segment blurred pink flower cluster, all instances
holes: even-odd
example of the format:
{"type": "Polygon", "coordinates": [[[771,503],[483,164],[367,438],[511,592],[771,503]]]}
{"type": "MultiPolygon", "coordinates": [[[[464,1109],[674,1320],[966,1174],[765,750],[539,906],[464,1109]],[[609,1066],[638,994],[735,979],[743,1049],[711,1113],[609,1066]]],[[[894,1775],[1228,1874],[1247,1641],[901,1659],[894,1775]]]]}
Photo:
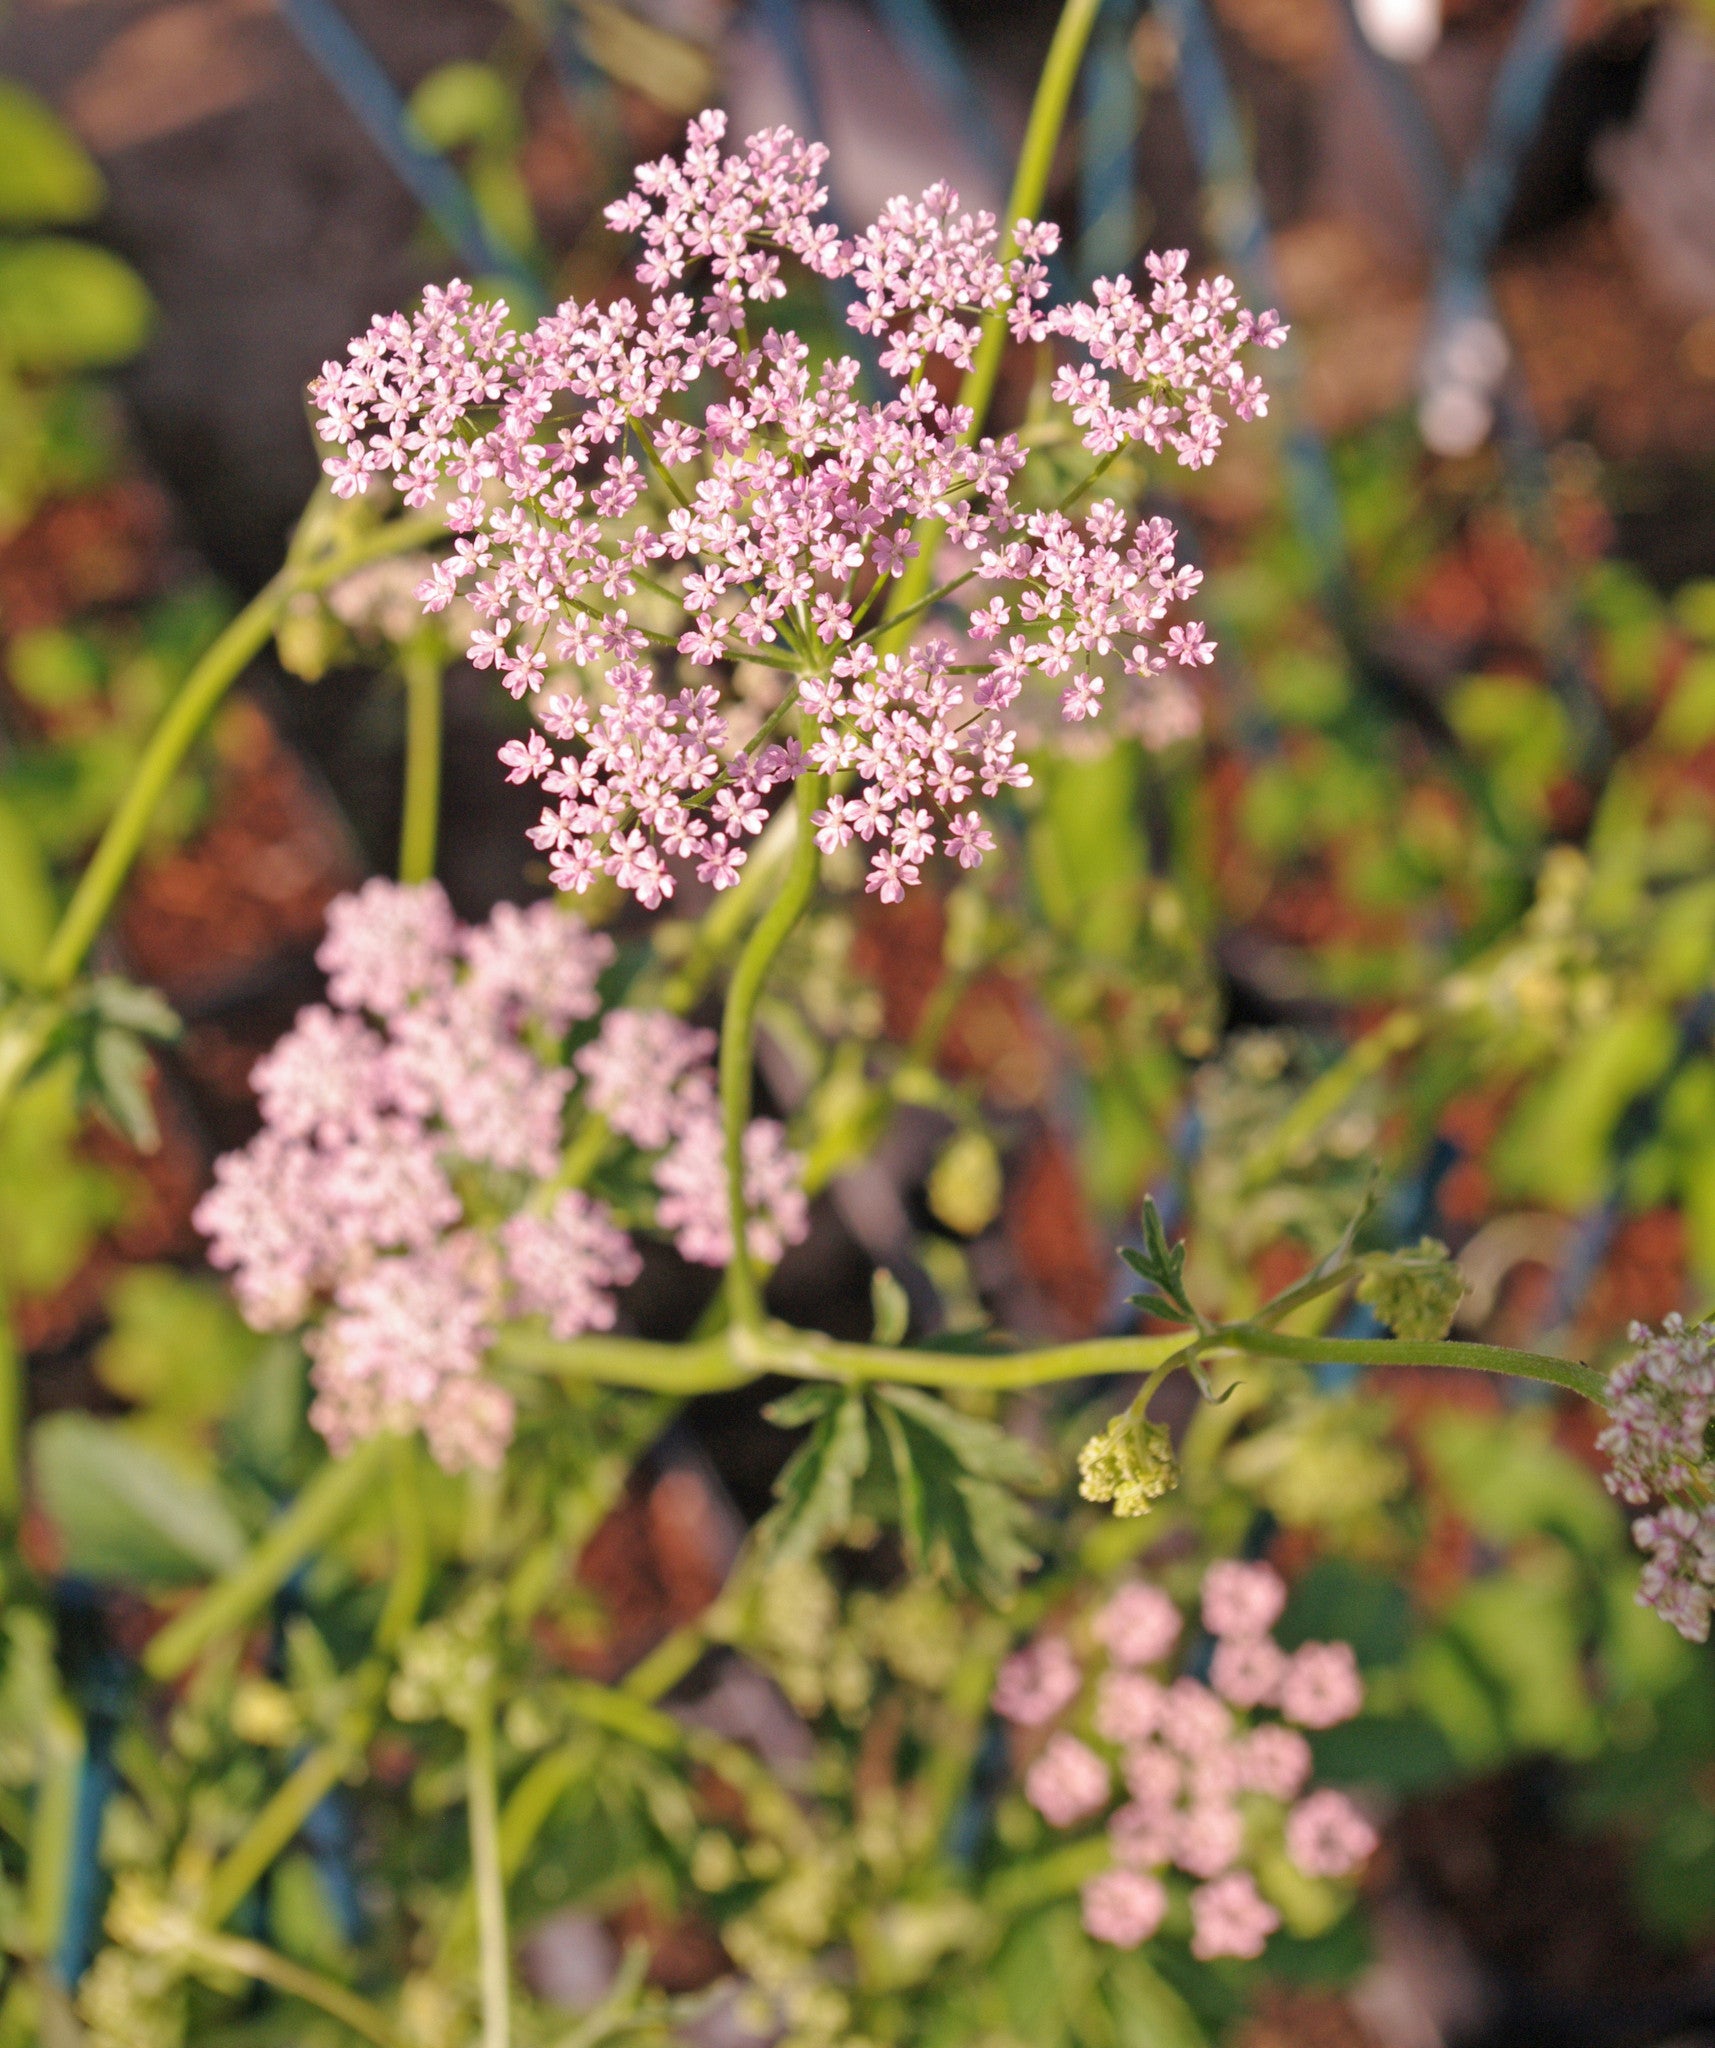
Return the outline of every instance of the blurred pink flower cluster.
{"type": "Polygon", "coordinates": [[[1196,731],[1197,699],[1172,671],[1212,658],[1200,626],[1165,624],[1200,579],[1176,562],[1174,529],[1103,500],[1076,509],[1099,470],[1134,443],[1200,468],[1216,455],[1227,419],[1260,416],[1267,400],[1239,351],[1285,338],[1275,315],[1242,311],[1228,279],[1187,283],[1184,252],[1147,259],[1147,289],[1104,279],[1087,303],[1046,307],[1054,226],[1019,222],[1007,257],[993,217],[965,212],[946,186],[895,202],[849,243],[823,218],[825,150],[778,128],[723,156],[724,115],[695,119],[683,155],[643,166],[609,223],[642,239],[641,301],[562,305],[523,334],[461,284],[429,291],[420,313],[379,318],[313,385],[335,490],[348,496],[387,476],[413,507],[442,503],[456,542],[418,592],[431,612],[463,592],[482,620],[469,651],[519,698],[567,678],[542,701],[539,730],[501,753],[514,781],[538,781],[550,802],[533,834],[561,888],[580,891],[605,874],[652,908],[674,893],[678,866],[720,889],[736,882],[771,789],[812,767],[859,781],[820,816],[824,847],[859,837],[870,847],[870,888],[895,901],[939,848],[968,867],[993,845],[975,800],[1027,781],[1010,709],[1029,678],[1048,683],[1071,721],[1095,715],[1114,666],[1136,679],[1143,736],[1157,746],[1196,731]],[[985,316],[1003,311],[1016,341],[1075,348],[1053,383],[1093,461],[1086,482],[1041,503],[1020,482],[1027,455],[1016,436],[976,439],[971,414],[941,396],[929,366],[971,367],[985,316]],[[751,311],[784,297],[786,257],[853,287],[852,325],[879,338],[889,392],[866,398],[852,357],[815,364],[795,333],[750,330],[751,311]],[[952,564],[938,597],[960,593],[966,635],[883,654],[872,644],[925,521],[938,521],[952,564]],[[799,729],[738,744],[722,702],[727,663],[776,667],[799,729]],[[701,272],[701,302],[677,288],[701,272]]]}
{"type": "MultiPolygon", "coordinates": [[[[646,1156],[655,1194],[653,1221],[689,1260],[724,1265],[732,1248],[709,1034],[662,1012],[611,1010],[568,1067],[560,1058],[568,1028],[598,1013],[598,978],[613,956],[613,944],[552,904],[500,905],[482,926],[461,927],[439,885],[374,881],[331,905],[318,961],[328,976],[328,1005],[309,1006],[252,1073],[264,1125],[248,1146],[221,1159],[195,1218],[253,1327],[285,1330],[311,1322],[315,1423],[338,1452],[375,1433],[421,1428],[436,1458],[450,1469],[497,1464],[513,1432],[512,1400],[482,1369],[497,1325],[510,1318],[540,1316],[560,1339],[614,1327],[617,1292],[639,1274],[638,1250],[607,1204],[561,1179],[570,1119],[602,1116],[614,1137],[646,1156]]],[[[752,1251],[770,1261],[807,1230],[807,1206],[779,1125],[759,1118],[745,1134],[752,1251]]]]}
{"type": "Polygon", "coordinates": [[[1002,1665],[992,1700],[997,1713],[1023,1728],[1054,1728],[1024,1775],[1025,1796],[1052,1826],[1069,1829],[1104,1814],[1112,1865],[1083,1887],[1083,1922],[1094,1939],[1132,1948],[1153,1936],[1170,1910],[1169,1871],[1197,1880],[1188,1893],[1192,1952],[1199,1958],[1259,1955],[1281,1918],[1258,1888],[1253,1869],[1258,1852],[1278,1842],[1299,1870],[1316,1879],[1348,1877],[1374,1851],[1376,1834],[1352,1802],[1333,1789],[1305,1792],[1313,1761],[1302,1729],[1322,1729],[1352,1717],[1362,1707],[1363,1689],[1353,1652],[1344,1642],[1307,1642],[1289,1654],[1272,1637],[1287,1598],[1284,1582],[1267,1564],[1219,1562],[1209,1568],[1202,1585],[1202,1621],[1213,1642],[1208,1681],[1164,1672],[1183,1636],[1180,1610],[1164,1591],[1140,1581],[1123,1586],[1093,1618],[1094,1679],[1066,1636],[1042,1635],[1002,1665]],[[1115,1807],[1116,1783],[1128,1796],[1115,1807]]]}
{"type": "Polygon", "coordinates": [[[1715,1595],[1715,1461],[1709,1456],[1708,1429],[1715,1412],[1715,1328],[1704,1322],[1688,1328],[1679,1314],[1670,1314],[1658,1336],[1640,1322],[1628,1331],[1634,1349],[1611,1373],[1605,1398],[1612,1420],[1597,1442],[1613,1465],[1606,1481],[1610,1491],[1634,1506],[1658,1505],[1633,1523],[1634,1540],[1647,1555],[1638,1597],[1691,1641],[1707,1641],[1715,1595]]]}

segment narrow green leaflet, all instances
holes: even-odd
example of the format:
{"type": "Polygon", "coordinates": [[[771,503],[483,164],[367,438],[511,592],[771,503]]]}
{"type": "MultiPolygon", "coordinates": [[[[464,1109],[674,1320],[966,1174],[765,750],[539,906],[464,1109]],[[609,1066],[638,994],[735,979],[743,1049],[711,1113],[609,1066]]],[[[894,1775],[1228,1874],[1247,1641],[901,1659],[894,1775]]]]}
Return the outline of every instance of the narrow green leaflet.
{"type": "Polygon", "coordinates": [[[192,1583],[232,1569],[246,1554],[246,1533],[221,1491],[154,1447],[124,1425],[68,1412],[47,1417],[32,1433],[32,1460],[39,1497],[62,1543],[66,1569],[93,1577],[156,1584],[192,1583]]]}
{"type": "Polygon", "coordinates": [[[807,1386],[770,1407],[769,1419],[785,1427],[813,1421],[810,1436],[778,1478],[775,1490],[779,1504],[768,1518],[774,1554],[783,1559],[803,1559],[842,1536],[851,1519],[853,1488],[868,1467],[871,1447],[863,1392],[807,1386]]]}
{"type": "Polygon", "coordinates": [[[997,1602],[1009,1597],[1021,1576],[1040,1561],[1026,1539],[1032,1516],[1018,1490],[1040,1487],[1044,1476],[1035,1452],[990,1421],[963,1414],[934,1395],[909,1387],[883,1386],[874,1390],[898,1485],[900,1524],[910,1563],[967,1584],[997,1602]]]}
{"type": "Polygon", "coordinates": [[[1152,1198],[1145,1195],[1141,1214],[1146,1244],[1141,1252],[1133,1247],[1121,1247],[1121,1256],[1127,1265],[1146,1282],[1145,1290],[1128,1298],[1130,1304],[1167,1321],[1196,1324],[1199,1320],[1186,1292],[1183,1277],[1186,1249],[1183,1242],[1169,1245],[1161,1218],[1152,1198]]]}

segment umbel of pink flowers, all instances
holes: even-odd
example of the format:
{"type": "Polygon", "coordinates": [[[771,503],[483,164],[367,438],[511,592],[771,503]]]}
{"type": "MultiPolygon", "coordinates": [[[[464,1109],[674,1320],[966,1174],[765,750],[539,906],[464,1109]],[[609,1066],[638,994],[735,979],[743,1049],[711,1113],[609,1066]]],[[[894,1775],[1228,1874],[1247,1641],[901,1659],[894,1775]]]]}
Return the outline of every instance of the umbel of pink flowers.
{"type": "Polygon", "coordinates": [[[825,150],[778,128],[723,156],[724,115],[692,121],[684,154],[643,166],[609,223],[642,239],[637,298],[561,306],[525,333],[459,283],[429,291],[418,314],[381,317],[312,386],[335,489],[348,497],[386,476],[413,507],[442,504],[456,543],[417,593],[432,612],[462,591],[481,618],[469,658],[536,703],[540,729],[501,750],[512,780],[539,782],[549,802],[532,834],[560,887],[581,892],[604,873],[651,908],[673,894],[679,867],[719,889],[735,883],[771,791],[811,768],[843,779],[814,820],[825,852],[861,839],[869,849],[868,888],[895,902],[938,850],[971,867],[994,845],[976,800],[1030,779],[1017,755],[1021,696],[1043,684],[1072,722],[1095,716],[1116,669],[1132,679],[1125,710],[1147,743],[1160,746],[1197,730],[1198,702],[1179,674],[1213,656],[1201,624],[1167,619],[1199,586],[1199,571],[1177,564],[1175,529],[1075,487],[1048,501],[1033,490],[1019,436],[975,438],[972,415],[941,395],[932,366],[971,367],[985,316],[1002,311],[1015,341],[1060,348],[1052,389],[1092,459],[1086,482],[1134,443],[1200,468],[1216,456],[1226,419],[1262,415],[1266,397],[1239,352],[1285,339],[1276,315],[1241,311],[1228,279],[1187,283],[1185,252],[1148,257],[1143,291],[1124,278],[1098,281],[1089,301],[1047,306],[1053,225],[1018,222],[1005,260],[993,217],[963,212],[947,186],[893,201],[861,236],[843,241],[823,216],[825,150]],[[786,262],[853,285],[852,325],[880,338],[886,394],[867,399],[851,356],[813,364],[799,336],[750,324],[786,292],[786,262]],[[924,520],[940,523],[940,614],[917,612],[918,644],[882,653],[875,640],[924,520]],[[780,672],[779,714],[741,745],[722,692],[740,661],[780,672]]]}
{"type": "Polygon", "coordinates": [[[1153,1585],[1134,1581],[1115,1593],[1093,1619],[1095,1685],[1066,1635],[1044,1634],[1001,1666],[993,1698],[994,1710],[1023,1730],[1053,1729],[1024,1774],[1025,1795],[1052,1827],[1069,1829],[1103,1816],[1112,1864],[1082,1888],[1085,1929],[1099,1941],[1130,1949],[1153,1937],[1169,1914],[1171,1873],[1195,1880],[1188,1893],[1192,1953],[1200,1959],[1258,1956],[1282,1919],[1257,1886],[1254,1870],[1279,1845],[1302,1874],[1323,1880],[1350,1877],[1377,1846],[1374,1829],[1346,1796],[1329,1788],[1306,1792],[1313,1761],[1304,1733],[1352,1718],[1363,1705],[1363,1686],[1352,1650],[1345,1642],[1308,1642],[1288,1654],[1271,1635],[1285,1605],[1286,1584],[1267,1564],[1224,1561],[1210,1566],[1202,1585],[1202,1620],[1214,1643],[1207,1681],[1166,1670],[1181,1645],[1182,1617],[1171,1597],[1153,1585]]]}
{"type": "MultiPolygon", "coordinates": [[[[714,1037],[664,1012],[612,1009],[568,1065],[561,1056],[568,1028],[599,1013],[598,978],[613,957],[613,943],[552,903],[498,906],[483,925],[461,927],[438,883],[403,886],[377,879],[331,904],[318,962],[328,976],[328,1004],[308,1007],[253,1071],[264,1127],[249,1145],[222,1158],[195,1216],[249,1323],[265,1331],[310,1326],[315,1423],[337,1451],[380,1432],[420,1429],[446,1468],[498,1465],[513,1432],[513,1402],[482,1368],[498,1322],[537,1315],[561,1339],[614,1327],[618,1292],[641,1270],[636,1246],[605,1203],[565,1179],[567,1137],[578,1119],[604,1118],[615,1150],[635,1153],[654,1192],[652,1223],[687,1259],[721,1267],[732,1253],[721,1128],[711,1067],[714,1037]]],[[[756,1118],[744,1136],[751,1251],[769,1263],[807,1231],[808,1207],[779,1124],[756,1118]]]]}
{"type": "Polygon", "coordinates": [[[1653,1509],[1633,1522],[1633,1539],[1647,1555],[1637,1600],[1654,1608],[1689,1641],[1707,1642],[1715,1599],[1715,1457],[1711,1457],[1710,1432],[1715,1415],[1715,1327],[1706,1321],[1688,1327],[1679,1314],[1669,1314],[1659,1335],[1637,1322],[1628,1333],[1635,1349],[1612,1369],[1605,1401],[1612,1421],[1597,1442],[1611,1460],[1608,1489],[1630,1504],[1653,1509]]]}

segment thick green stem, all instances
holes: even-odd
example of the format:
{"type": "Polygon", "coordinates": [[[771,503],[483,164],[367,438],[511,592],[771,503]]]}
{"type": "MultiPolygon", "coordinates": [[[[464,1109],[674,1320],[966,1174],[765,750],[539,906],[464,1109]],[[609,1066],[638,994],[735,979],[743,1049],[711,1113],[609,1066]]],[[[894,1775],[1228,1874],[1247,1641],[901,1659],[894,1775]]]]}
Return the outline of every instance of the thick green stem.
{"type": "Polygon", "coordinates": [[[1472,1342],[1294,1336],[1241,1325],[1222,1328],[1208,1348],[1228,1347],[1250,1353],[1315,1363],[1351,1364],[1363,1367],[1448,1367],[1486,1371],[1534,1380],[1574,1392],[1602,1406],[1607,1384],[1603,1375],[1582,1362],[1472,1342]]]}
{"type": "Polygon", "coordinates": [[[398,863],[399,880],[405,884],[427,881],[434,875],[441,796],[443,655],[438,637],[425,632],[415,636],[401,650],[400,667],[406,693],[406,731],[402,811],[398,863]]]}
{"type": "Polygon", "coordinates": [[[246,1623],[279,1589],[303,1561],[315,1552],[373,1488],[390,1450],[387,1438],[372,1439],[322,1468],[240,1564],[164,1628],[146,1647],[141,1662],[157,1682],[170,1682],[182,1674],[213,1639],[246,1623]]]}
{"type": "Polygon", "coordinates": [[[22,1930],[28,1951],[45,1961],[53,1957],[58,1947],[71,1884],[77,1814],[85,1750],[84,1727],[73,1708],[57,1694],[50,1701],[36,1736],[40,1771],[31,1818],[28,1866],[24,1887],[22,1930]]]}
{"type": "Polygon", "coordinates": [[[236,1845],[211,1874],[203,1897],[202,1917],[210,1927],[219,1927],[235,1910],[296,1836],[317,1806],[340,1781],[360,1753],[373,1719],[368,1716],[347,1736],[311,1751],[257,1813],[236,1845]]]}
{"type": "MultiPolygon", "coordinates": [[[[1017,255],[1016,228],[1020,219],[1038,219],[1084,51],[1105,0],[1065,0],[1037,86],[1013,179],[1000,253],[1003,264],[1017,255]]],[[[1005,309],[987,315],[973,365],[960,386],[957,402],[973,411],[972,435],[980,431],[991,401],[1007,339],[1005,309]]]]}
{"type": "Polygon", "coordinates": [[[1089,1376],[1149,1372],[1184,1344],[1183,1336],[1140,1336],[1103,1339],[1033,1351],[982,1355],[910,1350],[837,1341],[772,1323],[754,1331],[733,1329],[682,1346],[623,1338],[593,1337],[561,1341],[522,1327],[503,1331],[492,1352],[496,1362],[556,1376],[686,1395],[731,1389],[770,1373],[848,1383],[883,1382],[945,1388],[1012,1389],[1089,1376]]]}
{"type": "Polygon", "coordinates": [[[416,1622],[428,1584],[430,1569],[428,1533],[421,1496],[417,1441],[413,1438],[393,1438],[390,1449],[391,1501],[395,1534],[393,1573],[376,1631],[376,1645],[385,1652],[395,1651],[416,1622]]]}
{"type": "MultiPolygon", "coordinates": [[[[1017,255],[1016,226],[1021,219],[1038,219],[1079,67],[1104,0],[1065,0],[1038,82],[1009,197],[1000,251],[1002,262],[1017,255]]],[[[972,419],[966,438],[974,440],[982,430],[994,392],[1008,336],[1006,307],[986,315],[973,364],[962,380],[956,402],[971,409],[972,419]]],[[[918,551],[898,583],[885,638],[891,641],[905,618],[918,612],[932,587],[941,521],[920,522],[915,534],[918,551]]]]}
{"type": "Polygon", "coordinates": [[[790,807],[781,807],[751,848],[741,879],[735,887],[722,893],[697,925],[689,952],[667,981],[661,993],[662,1006],[682,1015],[694,1006],[716,969],[760,910],[762,900],[773,887],[794,846],[795,817],[790,807]]]}
{"type": "Polygon", "coordinates": [[[729,987],[721,1032],[719,1070],[732,1250],[725,1280],[732,1323],[744,1330],[758,1330],[763,1322],[762,1290],[747,1248],[748,1210],[745,1187],[744,1142],[751,1111],[756,1010],[766,977],[783,944],[812,899],[821,863],[812,817],[828,796],[828,777],[809,773],[800,777],[794,793],[796,832],[792,856],[780,892],[753,930],[738,958],[729,987]]]}
{"type": "Polygon", "coordinates": [[[144,750],[133,777],[76,888],[45,956],[41,976],[49,988],[62,989],[74,980],[141,847],[149,825],[172,780],[217,705],[270,638],[296,579],[284,568],[232,620],[194,666],[144,750]]]}
{"type": "Polygon", "coordinates": [[[1252,1325],[1223,1326],[1198,1339],[1191,1332],[1111,1337],[1009,1353],[961,1354],[845,1343],[773,1323],[754,1329],[731,1329],[683,1346],[601,1336],[561,1341],[519,1326],[502,1332],[492,1352],[497,1363],[559,1377],[689,1395],[735,1388],[768,1374],[849,1384],[880,1383],[1003,1391],[1097,1376],[1153,1374],[1174,1358],[1229,1350],[1310,1361],[1346,1362],[1366,1367],[1447,1366],[1509,1374],[1565,1388],[1600,1403],[1606,1388],[1601,1374],[1576,1361],[1478,1343],[1289,1336],[1252,1325]]]}
{"type": "Polygon", "coordinates": [[[504,1872],[501,1860],[493,1703],[485,1694],[473,1713],[467,1733],[467,1794],[471,1863],[477,1915],[482,2048],[510,2048],[510,1973],[504,1872]]]}
{"type": "Polygon", "coordinates": [[[406,2048],[406,2044],[379,2009],[356,1994],[256,1942],[218,1934],[199,1934],[190,1939],[191,1951],[202,1961],[270,1985],[285,1994],[316,2006],[378,2048],[406,2048]]]}
{"type": "Polygon", "coordinates": [[[445,531],[439,515],[427,514],[393,521],[357,541],[300,562],[290,555],[286,564],[223,630],[192,668],[143,751],[134,776],[77,885],[44,958],[40,977],[48,989],[63,990],[74,981],[140,850],[157,807],[213,711],[271,637],[286,602],[298,592],[321,589],[370,562],[425,544],[445,531]]]}

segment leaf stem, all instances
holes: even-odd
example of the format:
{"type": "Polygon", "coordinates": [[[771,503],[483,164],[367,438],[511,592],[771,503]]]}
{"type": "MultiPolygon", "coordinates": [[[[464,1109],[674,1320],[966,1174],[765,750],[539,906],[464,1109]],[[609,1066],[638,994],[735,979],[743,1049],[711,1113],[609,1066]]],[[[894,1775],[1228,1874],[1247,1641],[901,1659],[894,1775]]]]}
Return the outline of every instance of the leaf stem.
{"type": "MultiPolygon", "coordinates": [[[[999,255],[1003,264],[1017,255],[1016,226],[1020,219],[1038,218],[1083,54],[1104,0],[1065,0],[1038,80],[1010,192],[999,255]]],[[[982,431],[997,382],[1007,338],[1007,312],[1003,305],[985,316],[972,366],[961,382],[955,403],[970,410],[972,416],[966,439],[974,441],[982,431]]],[[[895,646],[899,622],[920,610],[931,585],[942,521],[920,521],[915,533],[918,550],[897,586],[896,603],[882,631],[882,644],[895,646]]]]}
{"type": "Polygon", "coordinates": [[[1584,1363],[1510,1348],[1463,1341],[1348,1338],[1290,1335],[1245,1324],[1217,1329],[1205,1350],[1229,1348],[1249,1353],[1315,1363],[1345,1363],[1365,1367],[1450,1367],[1488,1371],[1529,1379],[1577,1393],[1600,1406],[1604,1403],[1607,1382],[1602,1374],[1584,1363]]]}
{"type": "Polygon", "coordinates": [[[799,777],[794,793],[796,825],[793,853],[779,893],[758,922],[739,955],[729,986],[721,1031],[719,1074],[732,1247],[725,1284],[733,1323],[740,1330],[759,1330],[763,1320],[761,1287],[747,1247],[748,1213],[744,1169],[744,1141],[751,1114],[756,1009],[768,973],[784,942],[812,899],[820,867],[813,814],[826,799],[830,781],[824,775],[807,773],[799,777]]]}
{"type": "Polygon", "coordinates": [[[378,2048],[405,2048],[403,2041],[378,2007],[338,1984],[307,1969],[257,1942],[224,1935],[199,1932],[188,1940],[194,1954],[211,1965],[245,1975],[322,2010],[378,2048]]]}
{"type": "Polygon", "coordinates": [[[440,809],[443,719],[443,662],[438,639],[425,630],[414,635],[400,650],[400,669],[406,694],[406,729],[403,795],[398,863],[401,883],[420,883],[432,878],[435,868],[440,809]]]}
{"type": "MultiPolygon", "coordinates": [[[[1035,219],[1040,213],[1076,77],[1104,0],[1065,0],[1037,85],[1013,180],[999,256],[1004,264],[1017,255],[1016,226],[1021,219],[1035,219]]],[[[961,383],[957,403],[973,410],[972,437],[980,431],[991,401],[1005,347],[1008,326],[1004,307],[986,315],[973,366],[961,383]]]]}
{"type": "MultiPolygon", "coordinates": [[[[368,563],[419,546],[444,533],[444,524],[437,514],[396,519],[353,542],[301,560],[289,552],[287,562],[221,632],[193,666],[144,749],[132,779],[79,880],[43,960],[40,979],[48,990],[64,990],[76,977],[139,852],[157,807],[213,711],[272,635],[287,601],[296,593],[321,589],[368,563]]],[[[321,508],[316,498],[306,519],[321,508]]]]}
{"type": "Polygon", "coordinates": [[[181,1676],[215,1637],[244,1625],[359,1504],[373,1486],[389,1453],[389,1440],[379,1436],[360,1445],[343,1459],[331,1460],[319,1470],[244,1559],[157,1634],[143,1652],[142,1665],[153,1679],[166,1684],[181,1676]]]}
{"type": "Polygon", "coordinates": [[[486,1691],[473,1712],[467,1731],[467,1793],[471,1864],[478,1930],[480,2000],[482,2020],[482,2048],[510,2048],[510,1972],[504,1872],[501,1863],[493,1701],[486,1691]]]}
{"type": "Polygon", "coordinates": [[[1189,1331],[1107,1337],[1016,1352],[968,1354],[845,1343],[773,1322],[754,1328],[735,1327],[683,1346],[599,1335],[560,1342],[535,1329],[515,1326],[500,1333],[492,1354],[498,1363],[554,1376],[687,1395],[737,1388],[767,1374],[847,1384],[877,1383],[1002,1391],[1092,1377],[1157,1373],[1164,1365],[1226,1350],[1318,1362],[1343,1362],[1372,1368],[1443,1366],[1498,1372],[1558,1386],[1600,1403],[1606,1390],[1602,1375],[1581,1362],[1472,1342],[1290,1336],[1249,1324],[1218,1326],[1201,1336],[1189,1331]]]}
{"type": "Polygon", "coordinates": [[[211,1874],[203,1896],[201,1916],[211,1928],[219,1927],[238,1907],[268,1869],[295,1838],[312,1812],[340,1781],[361,1751],[371,1724],[366,1716],[361,1728],[310,1751],[255,1815],[241,1838],[211,1874]]]}

